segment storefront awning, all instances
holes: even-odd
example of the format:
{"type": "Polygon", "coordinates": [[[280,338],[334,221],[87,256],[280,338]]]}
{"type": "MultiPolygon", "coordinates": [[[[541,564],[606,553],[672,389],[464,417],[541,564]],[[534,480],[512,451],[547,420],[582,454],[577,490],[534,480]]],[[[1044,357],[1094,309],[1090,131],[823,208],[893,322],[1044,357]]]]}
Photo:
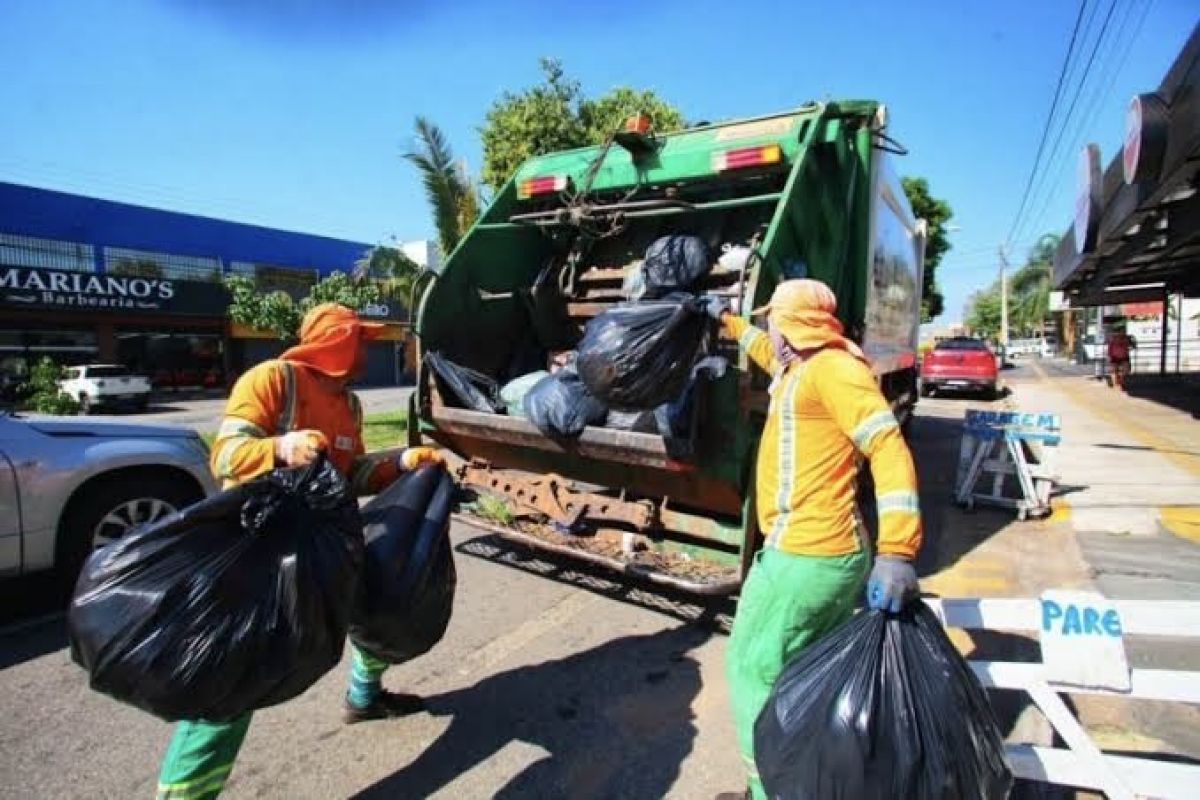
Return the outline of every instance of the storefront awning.
{"type": "Polygon", "coordinates": [[[1098,148],[1090,144],[1081,156],[1075,220],[1062,239],[1054,261],[1054,285],[1065,291],[1073,306],[1099,305],[1115,302],[1149,299],[1147,285],[1157,284],[1157,300],[1168,292],[1200,297],[1200,26],[1197,26],[1157,91],[1136,96],[1130,103],[1124,145],[1101,175],[1098,148]],[[1122,287],[1136,287],[1127,294],[1120,291],[1122,287]]]}

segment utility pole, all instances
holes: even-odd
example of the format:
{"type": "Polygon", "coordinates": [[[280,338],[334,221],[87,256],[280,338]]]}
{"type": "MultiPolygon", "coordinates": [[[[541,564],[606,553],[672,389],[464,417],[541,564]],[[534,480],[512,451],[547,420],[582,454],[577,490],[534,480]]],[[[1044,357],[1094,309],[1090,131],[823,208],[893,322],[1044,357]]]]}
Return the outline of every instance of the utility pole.
{"type": "Polygon", "coordinates": [[[1007,355],[1009,340],[1008,291],[1006,270],[1007,264],[1004,246],[1002,244],[998,250],[1000,265],[999,273],[1001,297],[1001,320],[1000,343],[1003,350],[1007,355]]]}

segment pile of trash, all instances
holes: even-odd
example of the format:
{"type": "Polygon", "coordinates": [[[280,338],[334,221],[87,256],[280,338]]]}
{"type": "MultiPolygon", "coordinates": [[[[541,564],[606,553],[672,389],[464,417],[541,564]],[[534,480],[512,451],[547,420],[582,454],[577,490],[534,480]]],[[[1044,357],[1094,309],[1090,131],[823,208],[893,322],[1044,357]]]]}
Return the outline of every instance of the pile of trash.
{"type": "Polygon", "coordinates": [[[444,467],[426,467],[405,475],[361,511],[344,478],[323,455],[307,468],[281,469],[213,496],[98,549],[88,558],[78,579],[67,616],[72,659],[88,672],[92,688],[169,721],[184,719],[229,720],[299,695],[342,660],[347,634],[372,654],[392,662],[407,660],[429,650],[445,632],[454,598],[455,574],[448,537],[453,485],[444,467]]]}
{"type": "Polygon", "coordinates": [[[627,300],[590,319],[576,350],[550,352],[543,369],[520,375],[502,385],[491,378],[450,361],[435,351],[425,357],[444,397],[467,409],[528,418],[544,436],[569,439],[579,437],[588,425],[685,439],[691,429],[698,383],[724,375],[724,360],[705,357],[714,327],[695,292],[714,265],[707,244],[697,236],[673,235],[657,238],[647,249],[644,259],[629,272],[622,290],[627,300]]]}

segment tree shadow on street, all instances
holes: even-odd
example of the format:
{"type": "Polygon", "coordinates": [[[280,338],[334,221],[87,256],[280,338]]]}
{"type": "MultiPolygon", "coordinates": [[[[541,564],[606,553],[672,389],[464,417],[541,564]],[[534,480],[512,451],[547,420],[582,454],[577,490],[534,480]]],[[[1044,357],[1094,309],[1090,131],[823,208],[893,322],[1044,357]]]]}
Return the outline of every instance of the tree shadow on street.
{"type": "MultiPolygon", "coordinates": [[[[962,429],[962,419],[923,415],[914,417],[910,443],[918,473],[922,514],[925,535],[924,544],[915,562],[919,576],[928,576],[948,568],[1014,521],[1016,512],[1006,509],[979,507],[973,511],[962,510],[954,503],[955,475],[962,429]]],[[[873,502],[862,503],[873,536],[877,530],[873,518],[873,502]]]]}
{"type": "Polygon", "coordinates": [[[1130,375],[1126,384],[1126,391],[1129,396],[1138,398],[1186,412],[1196,419],[1200,419],[1200,376],[1190,374],[1186,376],[1130,375]]]}
{"type": "Polygon", "coordinates": [[[431,715],[453,717],[447,730],[411,763],[354,796],[360,800],[429,797],[492,757],[512,742],[525,742],[548,751],[548,755],[519,772],[492,796],[499,798],[570,797],[574,798],[665,797],[677,779],[682,761],[691,752],[696,732],[691,705],[701,686],[699,664],[688,654],[711,637],[711,632],[694,625],[685,624],[656,634],[623,637],[569,657],[513,669],[482,679],[473,686],[426,699],[431,715]]]}

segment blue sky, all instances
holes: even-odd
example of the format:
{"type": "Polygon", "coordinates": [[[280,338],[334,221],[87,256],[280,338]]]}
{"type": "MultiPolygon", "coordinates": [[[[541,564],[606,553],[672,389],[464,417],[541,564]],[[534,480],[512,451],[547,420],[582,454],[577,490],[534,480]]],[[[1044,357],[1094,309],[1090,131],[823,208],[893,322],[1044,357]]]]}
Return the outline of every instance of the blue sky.
{"type": "MultiPolygon", "coordinates": [[[[1073,1],[809,3],[610,0],[606,3],[343,0],[130,0],[6,0],[0,35],[5,77],[0,83],[0,179],[368,242],[428,237],[432,225],[418,182],[399,154],[410,146],[413,116],[425,114],[444,128],[456,150],[477,171],[480,161],[477,127],[495,96],[538,80],[538,56],[557,56],[592,95],[621,84],[655,89],[692,119],[720,119],[786,109],[811,98],[874,97],[891,104],[893,133],[912,153],[897,165],[902,174],[923,175],[955,209],[954,248],[939,270],[949,320],[959,319],[967,294],[995,276],[995,247],[1009,235],[1079,4],[1073,1]]],[[[1015,245],[1020,256],[1039,232],[1063,230],[1070,222],[1076,155],[1084,141],[1098,141],[1105,163],[1118,151],[1128,97],[1156,87],[1199,17],[1194,0],[1118,0],[1110,29],[1046,179],[1015,245]]],[[[1093,40],[1111,0],[1089,0],[1093,40]]]]}

